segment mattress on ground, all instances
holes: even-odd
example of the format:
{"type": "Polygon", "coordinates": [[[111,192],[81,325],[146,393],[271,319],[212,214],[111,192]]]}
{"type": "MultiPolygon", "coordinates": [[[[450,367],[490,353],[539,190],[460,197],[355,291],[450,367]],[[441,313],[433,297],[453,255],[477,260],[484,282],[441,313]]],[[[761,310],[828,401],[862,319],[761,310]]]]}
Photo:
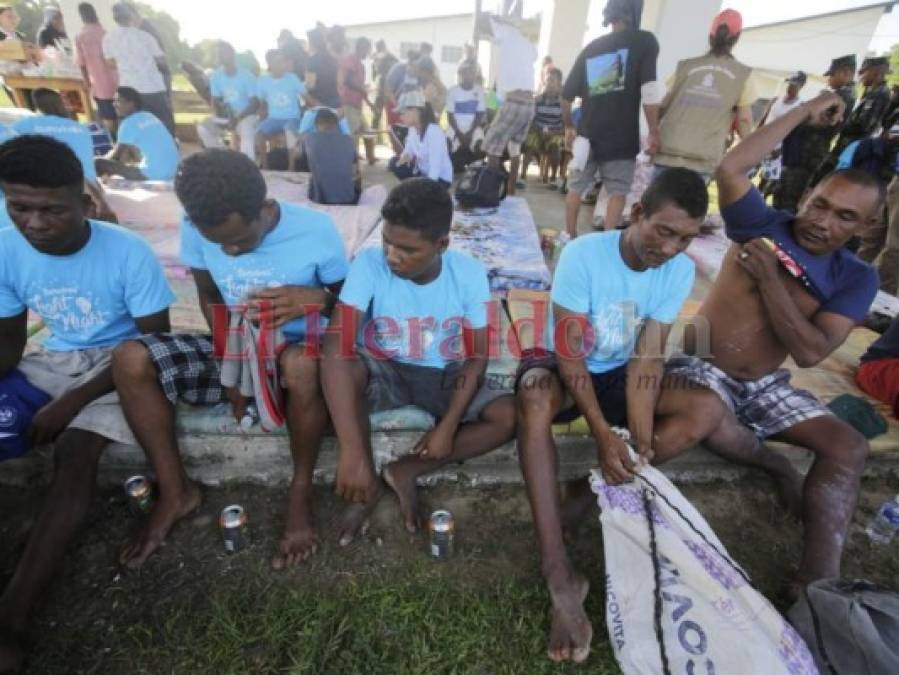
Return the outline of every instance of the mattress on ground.
{"type": "MultiPolygon", "coordinates": [[[[511,197],[504,200],[498,209],[490,211],[465,212],[456,209],[452,226],[450,247],[468,254],[481,261],[487,269],[491,291],[503,295],[512,289],[548,289],[551,281],[551,275],[545,261],[534,221],[526,201],[519,197],[511,197]]],[[[381,247],[381,225],[368,236],[362,248],[381,247]]]]}

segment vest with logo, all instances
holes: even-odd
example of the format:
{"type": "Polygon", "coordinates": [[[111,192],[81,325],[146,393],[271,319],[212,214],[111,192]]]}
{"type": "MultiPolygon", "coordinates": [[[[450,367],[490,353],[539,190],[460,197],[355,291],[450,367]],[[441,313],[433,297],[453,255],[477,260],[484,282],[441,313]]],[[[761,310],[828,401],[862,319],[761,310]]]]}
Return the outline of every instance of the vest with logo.
{"type": "Polygon", "coordinates": [[[752,70],[731,57],[708,55],[678,62],[670,102],[661,121],[661,151],[653,158],[656,164],[674,167],[686,167],[708,175],[714,172],[724,153],[725,142],[732,125],[734,108],[739,100],[752,70]]]}

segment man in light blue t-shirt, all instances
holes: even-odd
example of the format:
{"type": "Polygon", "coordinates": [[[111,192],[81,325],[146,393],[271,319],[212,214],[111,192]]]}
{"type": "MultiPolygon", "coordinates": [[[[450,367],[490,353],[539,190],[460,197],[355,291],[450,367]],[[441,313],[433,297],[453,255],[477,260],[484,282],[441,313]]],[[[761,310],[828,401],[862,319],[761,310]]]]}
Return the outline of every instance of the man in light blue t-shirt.
{"type": "Polygon", "coordinates": [[[170,181],[174,179],[179,161],[179,154],[176,142],[163,123],[153,114],[141,109],[142,104],[140,94],[134,89],[127,87],[118,87],[115,99],[115,104],[120,120],[116,145],[106,157],[94,160],[99,175],[118,175],[130,180],[170,181]]]}
{"type": "Polygon", "coordinates": [[[225,148],[224,140],[225,130],[232,130],[238,135],[240,151],[255,161],[255,136],[258,119],[257,113],[259,107],[257,78],[247,69],[238,67],[234,49],[229,43],[222,41],[218,43],[218,66],[210,78],[210,92],[212,97],[213,115],[197,124],[197,131],[204,147],[225,148]]]}
{"type": "Polygon", "coordinates": [[[17,639],[24,633],[33,604],[48,583],[87,514],[99,459],[109,441],[135,443],[114,390],[111,363],[114,346],[145,333],[169,331],[169,307],[174,300],[158,261],[144,240],[117,226],[87,218],[83,196],[84,175],[80,161],[68,146],[48,136],[25,135],[0,145],[0,182],[14,226],[0,231],[0,389],[5,393],[0,402],[0,454],[11,451],[20,454],[32,445],[54,444],[54,477],[41,513],[37,519],[15,573],[0,597],[0,638],[5,666],[16,672],[23,653],[17,639]],[[29,311],[41,317],[50,333],[41,349],[25,351],[29,311]],[[37,409],[21,407],[15,398],[33,395],[39,389],[50,401],[37,409]]]}
{"type": "MultiPolygon", "coordinates": [[[[312,513],[312,478],[320,442],[329,421],[319,384],[317,350],[321,316],[329,313],[348,268],[344,244],[331,218],[324,213],[266,198],[266,186],[259,168],[243,154],[225,149],[208,149],[185,160],[175,182],[175,190],[187,214],[182,226],[182,261],[191,268],[201,308],[211,331],[221,339],[229,324],[215,324],[216,307],[238,312],[247,307],[246,317],[258,320],[266,327],[282,328],[289,346],[277,357],[281,384],[286,393],[286,416],[294,465],[294,476],[290,487],[285,530],[271,565],[278,569],[300,563],[316,552],[320,542],[312,513]]],[[[154,468],[160,487],[160,497],[145,528],[121,552],[121,563],[137,568],[159,547],[173,525],[201,502],[199,488],[186,477],[174,433],[174,408],[179,398],[193,404],[213,404],[228,400],[237,421],[246,415],[248,401],[234,388],[223,387],[212,335],[162,334],[143,337],[121,346],[115,374],[124,408],[134,432],[154,468]]]]}
{"type": "Polygon", "coordinates": [[[269,71],[258,79],[257,94],[260,104],[259,122],[257,128],[257,138],[263,142],[283,134],[287,148],[292,151],[296,148],[301,115],[301,98],[307,93],[303,83],[290,69],[290,61],[283,51],[276,49],[265,53],[269,71]]]}
{"type": "Polygon", "coordinates": [[[97,179],[94,162],[92,131],[85,126],[70,118],[59,92],[47,89],[39,89],[34,92],[33,98],[35,105],[41,114],[18,119],[10,128],[8,133],[15,135],[37,134],[51,137],[67,145],[75,153],[82,165],[85,178],[85,190],[90,196],[94,206],[88,216],[104,220],[115,221],[116,217],[106,201],[104,192],[97,179]]]}
{"type": "Polygon", "coordinates": [[[360,251],[350,269],[324,341],[323,387],[340,446],[335,491],[351,503],[341,519],[338,535],[342,546],[349,543],[366,521],[382,493],[374,469],[368,425],[361,423],[369,413],[415,404],[435,417],[436,425],[419,440],[411,454],[383,468],[384,479],[399,498],[405,527],[413,533],[419,525],[416,478],[450,462],[458,462],[483,454],[513,438],[515,414],[511,392],[502,382],[486,381],[489,289],[485,266],[461,252],[447,250],[453,209],[452,199],[438,182],[422,178],[407,180],[392,190],[382,209],[384,246],[360,251]],[[362,328],[362,344],[353,345],[358,328],[362,328]]]}
{"type": "MultiPolygon", "coordinates": [[[[653,458],[653,417],[667,413],[657,407],[664,370],[664,348],[674,322],[694,283],[694,264],[683,252],[698,233],[709,203],[705,182],[693,170],[669,169],[654,180],[633,210],[628,230],[591,234],[576,239],[564,249],[556,270],[551,297],[550,335],[523,353],[517,379],[517,396],[519,412],[518,447],[539,542],[543,570],[554,607],[548,652],[551,659],[581,662],[589,656],[592,628],[582,606],[589,583],[571,564],[563,542],[556,449],[552,433],[552,423],[570,421],[583,414],[596,443],[599,464],[607,481],[612,483],[630,480],[638,468],[625,443],[610,427],[627,427],[642,462],[653,458]]],[[[580,491],[585,500],[574,504],[586,507],[595,502],[584,479],[580,491]]],[[[545,321],[545,307],[535,307],[536,322],[545,321]]]]}

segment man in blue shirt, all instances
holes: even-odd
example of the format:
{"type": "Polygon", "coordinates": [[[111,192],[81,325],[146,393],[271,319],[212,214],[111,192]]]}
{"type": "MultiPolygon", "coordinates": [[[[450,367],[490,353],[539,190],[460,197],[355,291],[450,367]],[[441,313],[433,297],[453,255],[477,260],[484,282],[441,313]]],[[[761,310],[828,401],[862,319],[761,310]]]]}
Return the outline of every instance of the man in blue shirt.
{"type": "MultiPolygon", "coordinates": [[[[632,212],[628,230],[589,234],[566,245],[557,267],[551,295],[553,319],[548,323],[550,336],[523,353],[517,379],[518,447],[541,552],[542,568],[553,606],[548,652],[551,660],[583,662],[589,654],[593,628],[582,607],[588,590],[588,581],[571,565],[563,540],[556,451],[551,425],[584,416],[596,443],[599,463],[607,482],[630,481],[641,462],[652,460],[654,424],[662,377],[665,346],[672,326],[694,283],[694,264],[683,252],[697,234],[708,209],[706,183],[692,170],[677,168],[664,172],[652,182],[632,212]],[[627,427],[639,456],[637,463],[629,456],[628,446],[610,427],[627,427]]],[[[585,479],[580,486],[583,495],[588,488],[585,479]]]]}
{"type": "Polygon", "coordinates": [[[797,215],[769,208],[746,175],[799,124],[828,125],[842,118],[844,103],[839,95],[827,91],[757,130],[727,154],[716,172],[721,213],[731,245],[715,282],[697,315],[708,328],[703,336],[687,333],[683,355],[671,359],[667,375],[668,386],[659,403],[680,409],[661,422],[657,428],[656,460],[664,461],[699,442],[727,459],[766,470],[776,481],[805,525],[804,548],[799,568],[785,592],[796,598],[804,585],[817,579],[840,577],[840,559],[854,509],[868,447],[865,437],[835,416],[810,393],[790,386],[790,372],[782,367],[789,356],[801,368],[814,367],[840,347],[855,326],[864,319],[877,292],[878,280],[875,270],[844,247],[851,238],[880,217],[884,187],[871,175],[856,169],[837,171],[824,178],[803,198],[797,215]],[[768,437],[810,450],[816,458],[804,482],[786,458],[761,444],[768,437]]]}
{"type": "MultiPolygon", "coordinates": [[[[296,148],[301,115],[301,99],[306,93],[306,87],[290,69],[290,61],[282,51],[276,49],[265,53],[269,72],[259,77],[257,88],[257,96],[260,103],[259,122],[257,128],[257,139],[261,142],[265,142],[273,138],[284,137],[286,147],[292,152],[296,148]]],[[[263,166],[266,166],[267,157],[263,156],[263,166]]]]}
{"type": "Polygon", "coordinates": [[[179,160],[179,154],[176,142],[163,123],[153,114],[142,110],[141,95],[135,90],[128,87],[119,87],[114,101],[120,120],[117,141],[112,151],[105,158],[97,158],[95,162],[98,175],[117,175],[130,180],[170,181],[174,179],[179,160]]]}
{"type": "Polygon", "coordinates": [[[329,313],[348,268],[344,245],[331,218],[323,213],[266,198],[266,185],[257,166],[243,154],[225,149],[209,149],[185,159],[174,186],[187,215],[182,225],[181,261],[191,268],[202,312],[213,335],[161,334],[146,336],[122,345],[116,353],[114,375],[126,416],[157,475],[160,495],[145,528],[121,552],[121,562],[133,568],[141,565],[161,544],[174,524],[200,504],[200,490],[185,474],[175,435],[175,405],[179,398],[193,404],[212,404],[230,400],[236,421],[244,418],[248,402],[236,389],[222,386],[220,361],[214,353],[213,334],[219,340],[228,328],[228,321],[215,322],[216,308],[248,307],[247,316],[283,331],[289,346],[277,357],[282,386],[286,392],[286,416],[295,471],[289,493],[285,531],[271,564],[277,569],[303,562],[318,549],[319,541],[312,510],[312,478],[320,442],[329,421],[318,378],[317,341],[320,317],[329,313]]]}
{"type": "Polygon", "coordinates": [[[217,46],[219,67],[210,77],[210,91],[213,101],[213,115],[197,124],[197,130],[203,146],[208,148],[215,147],[223,149],[225,130],[233,130],[239,138],[239,150],[255,161],[255,137],[259,102],[257,98],[258,88],[256,77],[246,69],[237,67],[235,51],[229,43],[222,41],[217,46]]]}
{"type": "Polygon", "coordinates": [[[89,215],[100,219],[115,222],[115,215],[106,201],[103,190],[98,182],[94,164],[93,142],[90,129],[70,118],[59,92],[47,89],[39,89],[34,92],[33,99],[40,115],[20,118],[11,128],[11,132],[18,135],[37,134],[52,137],[70,147],[75,153],[82,165],[85,177],[85,189],[91,197],[94,207],[89,215]]]}
{"type": "Polygon", "coordinates": [[[27,438],[33,445],[54,444],[54,475],[50,490],[16,570],[0,598],[0,671],[17,672],[16,662],[21,659],[20,640],[33,605],[48,582],[86,516],[100,455],[110,441],[134,443],[115,394],[110,363],[113,348],[120,342],[147,333],[170,330],[168,308],[174,300],[161,267],[147,243],[120,227],[86,218],[82,166],[69,147],[49,137],[29,135],[15,138],[0,146],[0,182],[14,226],[0,231],[0,380],[19,372],[34,386],[50,395],[51,401],[35,413],[27,438]],[[42,317],[50,333],[42,349],[25,353],[28,310],[42,317]]]}
{"type": "Polygon", "coordinates": [[[337,116],[331,109],[320,109],[317,114],[315,131],[304,136],[303,147],[311,175],[308,196],[311,201],[324,204],[357,204],[361,193],[361,177],[355,140],[352,136],[344,134],[339,130],[337,116]]]}
{"type": "Polygon", "coordinates": [[[383,468],[384,481],[398,496],[405,527],[413,533],[419,525],[416,478],[446,464],[463,461],[490,451],[514,437],[515,406],[507,386],[493,380],[485,381],[488,355],[487,317],[490,294],[486,270],[480,262],[460,252],[448,250],[453,200],[438,182],[421,178],[406,180],[391,191],[383,207],[383,247],[362,250],[352,264],[324,341],[323,388],[340,447],[335,491],[350,503],[341,518],[338,535],[341,546],[349,544],[365,523],[382,493],[374,466],[368,413],[411,405],[423,408],[437,419],[436,425],[421,437],[410,454],[383,468]],[[354,344],[358,328],[362,328],[362,345],[354,344]]]}

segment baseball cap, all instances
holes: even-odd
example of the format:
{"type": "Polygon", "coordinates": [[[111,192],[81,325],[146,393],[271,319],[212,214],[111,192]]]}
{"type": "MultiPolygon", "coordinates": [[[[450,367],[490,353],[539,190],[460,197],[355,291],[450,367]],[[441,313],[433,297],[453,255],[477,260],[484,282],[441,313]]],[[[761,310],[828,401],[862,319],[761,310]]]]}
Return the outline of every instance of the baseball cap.
{"type": "Polygon", "coordinates": [[[709,30],[709,34],[713,35],[717,34],[719,27],[724,26],[727,28],[729,35],[734,36],[739,35],[742,31],[743,24],[741,15],[738,11],[731,9],[724,9],[714,18],[709,30]]]}
{"type": "Polygon", "coordinates": [[[800,70],[793,73],[788,77],[787,77],[785,81],[801,85],[805,84],[807,80],[807,74],[800,70]]]}
{"type": "Polygon", "coordinates": [[[852,70],[855,71],[857,61],[855,55],[846,55],[832,59],[830,66],[823,76],[828,76],[833,75],[835,71],[845,67],[851,67],[852,70]]]}
{"type": "Polygon", "coordinates": [[[0,461],[15,458],[25,454],[30,448],[26,433],[31,424],[34,414],[52,399],[49,395],[32,385],[19,370],[13,370],[0,380],[0,461]]]}

